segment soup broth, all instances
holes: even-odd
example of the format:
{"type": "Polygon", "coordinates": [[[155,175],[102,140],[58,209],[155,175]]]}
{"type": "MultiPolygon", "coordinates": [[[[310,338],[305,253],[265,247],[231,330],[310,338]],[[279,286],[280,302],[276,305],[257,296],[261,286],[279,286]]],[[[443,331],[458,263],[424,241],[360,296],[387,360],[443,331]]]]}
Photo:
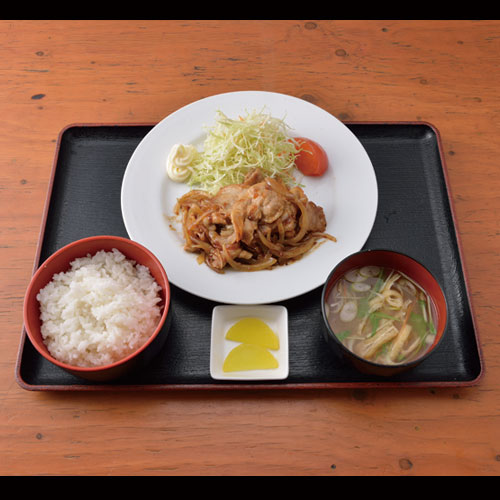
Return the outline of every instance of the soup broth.
{"type": "Polygon", "coordinates": [[[336,336],[347,348],[360,357],[373,362],[386,365],[395,365],[409,362],[425,354],[434,341],[436,334],[436,316],[433,304],[426,292],[415,282],[397,270],[378,266],[366,266],[347,272],[336,282],[326,299],[326,313],[331,327],[336,336]]]}

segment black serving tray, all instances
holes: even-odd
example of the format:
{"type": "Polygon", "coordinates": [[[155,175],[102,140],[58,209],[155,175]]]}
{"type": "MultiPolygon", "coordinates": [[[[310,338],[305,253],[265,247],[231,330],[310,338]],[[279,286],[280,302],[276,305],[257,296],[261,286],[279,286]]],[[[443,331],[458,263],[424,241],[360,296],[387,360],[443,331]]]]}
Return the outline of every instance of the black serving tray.
{"type": "MultiPolygon", "coordinates": [[[[376,172],[379,190],[378,214],[365,248],[384,248],[402,252],[422,262],[441,282],[449,306],[449,319],[445,338],[435,353],[415,369],[391,378],[383,378],[362,374],[332,356],[321,332],[320,288],[281,303],[289,310],[289,377],[284,381],[240,382],[216,381],[210,377],[209,364],[212,308],[218,303],[196,297],[172,285],[171,305],[173,314],[171,329],[164,348],[147,369],[129,374],[126,378],[106,384],[87,382],[69,374],[45,360],[32,346],[23,327],[16,369],[16,381],[26,390],[143,390],[298,389],[303,388],[452,386],[475,385],[483,374],[482,356],[474,323],[448,189],[446,172],[439,134],[435,127],[424,122],[371,123],[346,123],[367,150],[376,172]]],[[[120,199],[122,178],[129,158],[153,124],[77,124],[66,127],[59,136],[34,269],[59,248],[77,239],[100,234],[128,236],[122,219],[120,199]]]]}

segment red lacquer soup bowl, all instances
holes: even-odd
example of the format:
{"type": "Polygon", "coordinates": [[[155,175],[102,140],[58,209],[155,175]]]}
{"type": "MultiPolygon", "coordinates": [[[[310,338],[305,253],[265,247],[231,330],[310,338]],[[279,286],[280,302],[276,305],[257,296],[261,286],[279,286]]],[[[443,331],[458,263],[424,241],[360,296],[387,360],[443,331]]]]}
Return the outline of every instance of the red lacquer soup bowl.
{"type": "Polygon", "coordinates": [[[349,360],[360,372],[383,376],[391,376],[413,368],[424,361],[435,352],[441,343],[446,331],[448,315],[446,298],[438,281],[426,267],[408,255],[388,250],[366,250],[355,253],[342,260],[331,272],[324,285],[321,298],[321,309],[323,320],[323,332],[325,339],[334,352],[349,360]],[[334,330],[328,318],[328,310],[327,300],[335,284],[348,272],[366,266],[373,266],[395,270],[405,275],[421,287],[426,293],[431,302],[435,317],[434,327],[436,332],[433,342],[421,355],[410,361],[397,364],[384,364],[366,359],[356,354],[346,347],[339,337],[340,332],[334,330]]]}

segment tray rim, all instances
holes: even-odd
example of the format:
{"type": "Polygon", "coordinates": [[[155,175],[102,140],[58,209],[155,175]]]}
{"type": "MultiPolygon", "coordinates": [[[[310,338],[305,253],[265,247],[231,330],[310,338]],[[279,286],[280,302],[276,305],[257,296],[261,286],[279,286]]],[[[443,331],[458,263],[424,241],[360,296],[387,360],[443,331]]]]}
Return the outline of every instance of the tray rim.
{"type": "MultiPolygon", "coordinates": [[[[485,371],[482,346],[481,346],[474,307],[470,297],[469,286],[469,278],[465,261],[462,242],[459,231],[447,166],[444,155],[442,138],[438,129],[433,123],[424,120],[392,121],[363,120],[359,121],[341,121],[347,126],[353,125],[426,126],[435,134],[453,225],[463,277],[467,304],[469,308],[478,352],[479,372],[474,379],[463,381],[420,381],[398,382],[389,380],[385,381],[349,382],[259,383],[242,382],[236,383],[214,381],[206,384],[100,384],[88,384],[84,382],[80,384],[30,384],[23,379],[21,374],[24,345],[29,341],[23,322],[15,366],[15,380],[20,387],[28,391],[112,391],[190,391],[273,390],[308,389],[371,389],[449,387],[469,387],[477,385],[483,379],[485,371]]],[[[61,145],[65,134],[73,128],[140,127],[153,127],[159,122],[72,122],[61,129],[58,135],[47,189],[33,264],[32,276],[40,265],[40,259],[61,145]]]]}

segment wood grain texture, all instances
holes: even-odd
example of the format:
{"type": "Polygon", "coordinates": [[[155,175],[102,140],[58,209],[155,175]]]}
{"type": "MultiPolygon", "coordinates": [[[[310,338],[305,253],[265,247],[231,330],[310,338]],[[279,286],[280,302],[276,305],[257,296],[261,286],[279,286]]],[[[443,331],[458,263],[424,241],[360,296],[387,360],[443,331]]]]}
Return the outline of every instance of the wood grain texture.
{"type": "Polygon", "coordinates": [[[3,334],[0,338],[0,475],[253,475],[496,475],[500,474],[500,351],[497,291],[499,287],[499,205],[500,63],[500,21],[328,21],[324,20],[212,21],[0,21],[0,149],[2,153],[0,176],[0,320],[3,334]],[[341,119],[356,121],[428,121],[440,131],[457,225],[486,371],[478,386],[456,389],[364,390],[191,393],[44,393],[24,391],[15,383],[14,370],[22,325],[22,299],[31,274],[58,132],[71,123],[153,123],[187,103],[209,95],[236,90],[266,90],[290,94],[313,102],[341,119]]]}

